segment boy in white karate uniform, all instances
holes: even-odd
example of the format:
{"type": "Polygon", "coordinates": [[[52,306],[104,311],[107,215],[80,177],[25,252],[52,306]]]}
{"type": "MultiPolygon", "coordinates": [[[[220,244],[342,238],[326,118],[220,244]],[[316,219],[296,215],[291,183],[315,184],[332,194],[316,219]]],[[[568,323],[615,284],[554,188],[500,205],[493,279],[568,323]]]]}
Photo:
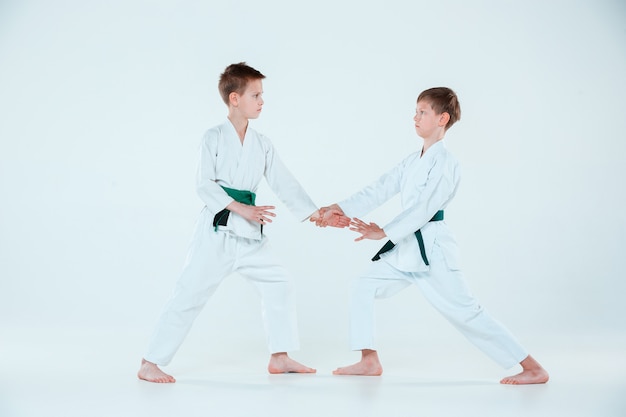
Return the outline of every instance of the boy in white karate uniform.
{"type": "Polygon", "coordinates": [[[377,181],[343,201],[321,209],[324,216],[316,223],[323,226],[325,217],[343,214],[353,217],[350,229],[362,235],[354,240],[388,238],[389,240],[374,257],[370,269],[355,281],[352,290],[351,315],[351,349],[361,351],[361,360],[355,364],[337,369],[333,373],[339,375],[382,375],[382,368],[374,343],[374,300],[391,296],[412,284],[417,285],[427,300],[468,339],[505,369],[521,364],[523,372],[500,380],[505,384],[530,384],[548,382],[548,373],[526,351],[507,329],[489,315],[473,297],[458,266],[457,246],[453,236],[443,220],[444,211],[456,193],[460,178],[458,163],[446,148],[443,141],[445,133],[460,117],[460,106],[456,94],[450,89],[441,87],[427,90],[419,95],[414,119],[416,132],[424,140],[421,151],[412,154],[377,181]],[[367,224],[358,218],[378,207],[400,192],[403,211],[383,228],[374,223],[367,224]]]}
{"type": "MultiPolygon", "coordinates": [[[[315,204],[281,161],[268,138],[250,128],[248,119],[257,119],[262,109],[262,80],[266,76],[244,63],[229,65],[220,77],[219,86],[220,93],[228,108],[228,121],[207,131],[202,140],[200,160],[197,177],[197,192],[205,204],[198,220],[184,267],[173,294],[163,311],[138,373],[138,378],[153,382],[175,382],[174,378],[158,368],[169,363],[188,332],[194,320],[224,278],[236,271],[252,282],[262,298],[263,317],[268,347],[271,353],[268,369],[269,373],[314,373],[315,369],[303,365],[290,358],[286,352],[299,349],[294,300],[290,276],[271,251],[268,240],[263,234],[263,226],[272,222],[274,206],[254,206],[255,191],[264,176],[270,187],[298,219],[315,221],[319,219],[319,212],[315,204]]],[[[332,226],[345,227],[349,222],[348,218],[337,215],[331,221],[332,226]]]]}

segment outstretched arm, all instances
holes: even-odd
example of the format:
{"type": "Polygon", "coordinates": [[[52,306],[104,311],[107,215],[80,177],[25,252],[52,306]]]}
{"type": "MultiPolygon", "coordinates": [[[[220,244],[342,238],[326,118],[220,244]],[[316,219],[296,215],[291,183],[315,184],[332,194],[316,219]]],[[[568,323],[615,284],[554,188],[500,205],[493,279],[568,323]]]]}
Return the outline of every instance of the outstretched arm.
{"type": "Polygon", "coordinates": [[[374,223],[366,223],[356,217],[351,221],[349,229],[356,232],[362,235],[354,240],[359,241],[365,239],[378,240],[382,239],[386,237],[384,230],[374,223]]]}

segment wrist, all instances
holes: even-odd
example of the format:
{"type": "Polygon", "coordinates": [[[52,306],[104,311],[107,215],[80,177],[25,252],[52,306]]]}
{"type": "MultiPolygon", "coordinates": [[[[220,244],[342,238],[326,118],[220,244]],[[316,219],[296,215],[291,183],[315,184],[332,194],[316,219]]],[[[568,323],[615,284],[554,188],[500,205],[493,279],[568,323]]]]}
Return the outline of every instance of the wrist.
{"type": "Polygon", "coordinates": [[[241,215],[241,209],[243,205],[243,204],[233,200],[232,202],[228,204],[225,208],[229,210],[234,213],[241,215]]]}

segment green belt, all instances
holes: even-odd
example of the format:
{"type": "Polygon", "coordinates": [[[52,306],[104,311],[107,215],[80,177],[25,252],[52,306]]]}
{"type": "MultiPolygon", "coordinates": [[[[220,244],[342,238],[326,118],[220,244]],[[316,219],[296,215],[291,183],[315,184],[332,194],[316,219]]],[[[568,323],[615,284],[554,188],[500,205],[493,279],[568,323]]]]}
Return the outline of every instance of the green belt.
{"type": "MultiPolygon", "coordinates": [[[[239,190],[221,186],[228,195],[236,201],[240,203],[254,206],[255,202],[256,194],[250,191],[244,190],[239,190]]],[[[222,210],[215,215],[213,222],[213,225],[216,231],[219,225],[226,226],[227,222],[230,212],[227,208],[222,210]]],[[[261,224],[261,232],[263,227],[261,224]]]]}
{"type": "MultiPolygon", "coordinates": [[[[414,233],[419,245],[421,257],[426,265],[430,265],[427,258],[421,230],[418,230],[414,233]]],[[[372,261],[377,261],[380,259],[380,255],[392,249],[396,245],[389,240],[384,245],[376,254],[372,259],[372,261]]],[[[428,221],[442,221],[444,218],[444,210],[440,210],[428,221]]]]}

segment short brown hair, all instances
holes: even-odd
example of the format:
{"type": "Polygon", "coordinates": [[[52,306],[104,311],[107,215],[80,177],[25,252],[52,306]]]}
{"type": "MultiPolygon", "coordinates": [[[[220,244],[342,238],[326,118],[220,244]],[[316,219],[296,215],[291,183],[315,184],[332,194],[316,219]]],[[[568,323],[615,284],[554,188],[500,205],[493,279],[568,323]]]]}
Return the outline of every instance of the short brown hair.
{"type": "Polygon", "coordinates": [[[220,76],[218,87],[220,94],[224,102],[229,106],[229,95],[233,92],[240,94],[244,93],[249,81],[253,80],[266,78],[261,72],[249,66],[244,62],[229,65],[220,76]]]}
{"type": "Polygon", "coordinates": [[[450,117],[448,122],[445,127],[446,131],[455,123],[461,119],[461,110],[457,95],[454,91],[446,87],[434,87],[436,88],[431,88],[424,91],[419,95],[417,101],[425,101],[429,102],[434,111],[438,114],[448,113],[450,117]]]}

